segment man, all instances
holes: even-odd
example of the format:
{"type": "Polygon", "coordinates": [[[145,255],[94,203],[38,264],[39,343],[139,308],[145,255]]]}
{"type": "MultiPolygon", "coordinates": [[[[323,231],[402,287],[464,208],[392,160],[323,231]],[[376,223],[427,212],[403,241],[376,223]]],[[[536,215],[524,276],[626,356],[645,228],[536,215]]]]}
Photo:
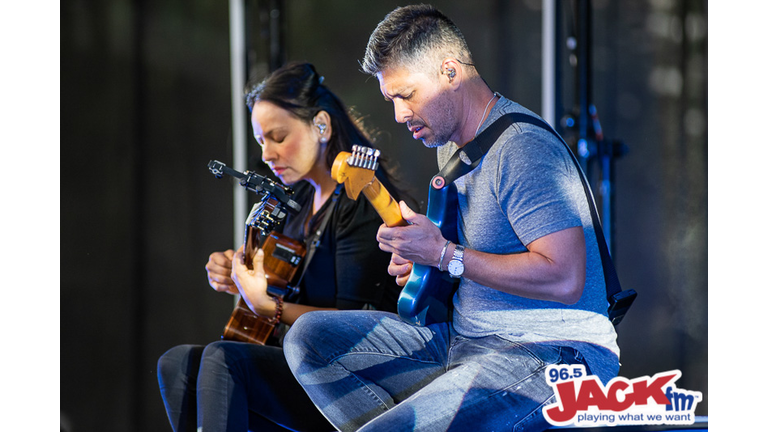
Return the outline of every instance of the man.
{"type": "MultiPolygon", "coordinates": [[[[422,327],[409,325],[394,315],[375,311],[306,314],[296,322],[286,339],[285,353],[292,371],[318,408],[340,430],[388,431],[399,430],[542,430],[548,428],[541,409],[555,400],[545,372],[549,364],[582,364],[605,382],[617,374],[619,365],[615,330],[606,316],[607,302],[600,257],[586,197],[576,168],[564,144],[553,134],[529,123],[515,123],[500,135],[475,169],[454,181],[459,194],[459,245],[448,242],[426,216],[417,214],[401,203],[402,216],[411,223],[407,227],[380,228],[377,238],[381,249],[393,254],[388,272],[404,285],[413,263],[437,267],[462,280],[453,300],[453,320],[422,327]]],[[[377,76],[384,99],[393,102],[396,122],[405,123],[415,138],[436,149],[441,169],[452,155],[505,113],[534,113],[490,90],[478,72],[462,34],[451,21],[430,5],[401,7],[390,13],[371,35],[362,64],[365,72],[377,76]]]]}

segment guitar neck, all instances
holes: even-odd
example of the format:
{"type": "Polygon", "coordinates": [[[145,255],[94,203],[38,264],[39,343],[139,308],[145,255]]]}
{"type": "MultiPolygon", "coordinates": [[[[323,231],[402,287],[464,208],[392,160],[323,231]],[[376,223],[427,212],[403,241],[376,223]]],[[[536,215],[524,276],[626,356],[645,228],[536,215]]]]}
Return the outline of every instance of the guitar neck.
{"type": "Polygon", "coordinates": [[[389,227],[398,226],[404,226],[408,224],[402,217],[399,205],[387,190],[375,176],[369,185],[363,188],[362,192],[366,197],[380,216],[385,224],[389,227]]]}

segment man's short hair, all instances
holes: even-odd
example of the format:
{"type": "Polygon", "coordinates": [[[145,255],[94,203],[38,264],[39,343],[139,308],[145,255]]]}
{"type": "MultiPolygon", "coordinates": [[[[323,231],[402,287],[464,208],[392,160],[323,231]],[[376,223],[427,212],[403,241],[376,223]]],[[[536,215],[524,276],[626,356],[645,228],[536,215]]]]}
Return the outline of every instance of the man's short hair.
{"type": "Polygon", "coordinates": [[[431,5],[412,5],[398,8],[388,14],[378,25],[369,38],[364,58],[361,63],[364,72],[374,76],[383,69],[405,67],[413,70],[428,71],[434,64],[438,64],[445,58],[450,57],[455,58],[464,64],[472,64],[472,58],[463,34],[452,21],[431,5]]]}

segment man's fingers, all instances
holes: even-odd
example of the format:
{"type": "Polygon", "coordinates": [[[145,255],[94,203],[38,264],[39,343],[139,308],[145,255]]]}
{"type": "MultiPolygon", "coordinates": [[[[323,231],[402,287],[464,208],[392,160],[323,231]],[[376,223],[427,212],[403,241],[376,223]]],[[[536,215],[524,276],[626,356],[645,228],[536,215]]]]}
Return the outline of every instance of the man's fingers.
{"type": "Polygon", "coordinates": [[[405,274],[409,274],[412,268],[412,263],[406,260],[401,264],[396,263],[394,257],[397,256],[393,254],[393,258],[390,263],[388,267],[388,273],[392,276],[399,276],[405,274]]]}
{"type": "Polygon", "coordinates": [[[391,257],[391,262],[398,265],[402,264],[411,263],[411,261],[404,258],[403,258],[397,254],[393,253],[391,257]]]}

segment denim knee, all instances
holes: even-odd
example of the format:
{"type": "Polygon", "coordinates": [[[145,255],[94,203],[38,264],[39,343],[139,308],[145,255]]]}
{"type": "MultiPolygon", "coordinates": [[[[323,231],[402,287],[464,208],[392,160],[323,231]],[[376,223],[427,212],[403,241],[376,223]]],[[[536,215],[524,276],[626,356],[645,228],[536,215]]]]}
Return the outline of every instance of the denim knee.
{"type": "Polygon", "coordinates": [[[283,352],[290,368],[295,371],[297,367],[301,364],[304,350],[304,342],[312,337],[312,333],[318,330],[324,320],[318,317],[328,312],[320,311],[315,311],[302,314],[293,324],[285,336],[283,342],[283,352]]]}

